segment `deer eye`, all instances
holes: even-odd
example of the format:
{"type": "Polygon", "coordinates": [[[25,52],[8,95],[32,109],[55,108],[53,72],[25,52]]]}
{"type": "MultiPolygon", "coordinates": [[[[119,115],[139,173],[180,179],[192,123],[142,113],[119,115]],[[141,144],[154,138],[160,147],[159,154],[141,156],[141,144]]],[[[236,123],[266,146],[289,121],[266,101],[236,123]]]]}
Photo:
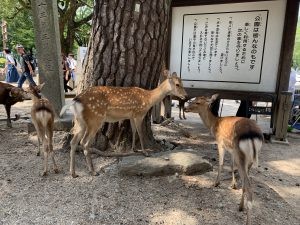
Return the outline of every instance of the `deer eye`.
{"type": "Polygon", "coordinates": [[[198,102],[195,104],[200,105],[200,103],[198,102]]]}
{"type": "Polygon", "coordinates": [[[179,87],[181,85],[177,84],[176,83],[176,87],[179,87]]]}

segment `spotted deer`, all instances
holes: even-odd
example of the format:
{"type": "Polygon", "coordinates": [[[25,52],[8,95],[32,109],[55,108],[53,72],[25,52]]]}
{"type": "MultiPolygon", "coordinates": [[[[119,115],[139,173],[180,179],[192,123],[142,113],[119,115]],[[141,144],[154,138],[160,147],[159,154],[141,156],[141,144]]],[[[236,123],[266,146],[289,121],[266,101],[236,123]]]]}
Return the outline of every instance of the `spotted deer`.
{"type": "Polygon", "coordinates": [[[215,186],[220,185],[220,174],[223,167],[224,156],[226,150],[231,153],[232,159],[232,187],[236,189],[236,181],[233,167],[236,165],[242,181],[242,196],[239,208],[241,212],[244,208],[244,197],[247,196],[247,225],[251,225],[251,213],[253,196],[253,192],[249,177],[249,171],[253,163],[258,164],[258,154],[261,149],[263,141],[263,135],[261,130],[256,123],[256,122],[247,118],[230,116],[232,117],[217,117],[213,115],[210,109],[210,105],[217,99],[218,95],[216,94],[210,98],[202,97],[198,97],[188,105],[185,109],[186,112],[200,113],[199,114],[205,126],[212,132],[216,139],[218,147],[219,165],[217,178],[215,182],[215,186]]]}
{"type": "Polygon", "coordinates": [[[30,85],[26,90],[30,95],[33,101],[33,104],[31,110],[31,115],[32,121],[37,132],[38,140],[38,150],[37,155],[40,156],[40,141],[43,145],[44,157],[44,165],[43,176],[46,176],[48,172],[48,156],[50,156],[53,162],[54,170],[55,173],[58,173],[58,168],[55,161],[53,149],[53,133],[55,113],[52,105],[49,100],[41,96],[40,92],[44,85],[45,84],[40,84],[42,85],[34,86],[30,85]]]}
{"type": "Polygon", "coordinates": [[[69,106],[74,114],[74,124],[73,133],[74,135],[71,141],[70,166],[70,170],[72,177],[77,177],[75,170],[75,150],[80,141],[83,146],[89,171],[93,175],[99,175],[94,170],[90,154],[89,147],[98,130],[101,128],[104,122],[115,122],[129,119],[130,121],[133,135],[132,140],[132,150],[135,150],[135,136],[137,131],[140,141],[143,154],[148,156],[148,154],[144,148],[142,128],[142,123],[145,116],[152,106],[159,102],[168,95],[175,95],[183,99],[187,96],[182,84],[181,79],[174,73],[153,90],[147,90],[136,87],[115,87],[101,86],[91,87],[85,90],[74,98],[71,104],[63,107],[60,114],[61,117],[69,106]]]}

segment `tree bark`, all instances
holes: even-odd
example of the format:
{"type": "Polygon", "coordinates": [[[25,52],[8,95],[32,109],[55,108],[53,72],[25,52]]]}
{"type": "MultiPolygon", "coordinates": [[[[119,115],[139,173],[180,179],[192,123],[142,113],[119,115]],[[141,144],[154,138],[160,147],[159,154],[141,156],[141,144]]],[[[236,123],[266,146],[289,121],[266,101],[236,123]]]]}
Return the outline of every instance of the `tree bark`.
{"type": "MultiPolygon", "coordinates": [[[[95,4],[94,10],[92,32],[87,54],[83,67],[84,75],[78,89],[79,92],[91,86],[101,85],[108,86],[136,86],[148,89],[154,89],[157,85],[160,77],[162,65],[165,58],[165,49],[167,37],[167,31],[169,22],[170,0],[129,0],[125,1],[121,0],[97,0],[95,4]]],[[[119,136],[121,142],[125,149],[131,145],[131,130],[129,121],[124,121],[122,130],[118,128],[118,123],[112,124],[105,124],[102,129],[98,134],[95,141],[95,146],[103,150],[109,147],[108,143],[115,144],[119,136]]],[[[145,118],[143,125],[145,146],[152,147],[155,142],[151,128],[151,113],[149,112],[145,118]]]]}

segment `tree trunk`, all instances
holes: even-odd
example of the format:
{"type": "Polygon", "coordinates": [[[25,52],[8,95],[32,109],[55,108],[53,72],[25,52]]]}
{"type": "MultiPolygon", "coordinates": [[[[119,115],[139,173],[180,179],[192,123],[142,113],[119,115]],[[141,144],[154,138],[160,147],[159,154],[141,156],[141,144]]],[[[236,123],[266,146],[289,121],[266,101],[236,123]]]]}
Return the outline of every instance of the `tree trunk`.
{"type": "MultiPolygon", "coordinates": [[[[84,66],[84,70],[83,79],[79,86],[79,92],[91,86],[101,85],[108,86],[136,86],[148,89],[154,89],[157,85],[160,77],[162,65],[165,58],[165,49],[167,37],[167,31],[169,22],[170,0],[148,0],[144,1],[130,0],[125,1],[119,0],[99,0],[95,2],[93,21],[92,33],[84,66]]],[[[129,121],[124,121],[122,129],[119,129],[118,123],[112,124],[105,124],[97,136],[95,142],[95,146],[103,150],[109,147],[108,143],[115,144],[119,136],[122,146],[127,147],[131,145],[131,130],[129,121]]],[[[143,126],[144,134],[144,139],[146,147],[154,146],[155,141],[151,129],[151,115],[149,112],[144,120],[143,126]]]]}

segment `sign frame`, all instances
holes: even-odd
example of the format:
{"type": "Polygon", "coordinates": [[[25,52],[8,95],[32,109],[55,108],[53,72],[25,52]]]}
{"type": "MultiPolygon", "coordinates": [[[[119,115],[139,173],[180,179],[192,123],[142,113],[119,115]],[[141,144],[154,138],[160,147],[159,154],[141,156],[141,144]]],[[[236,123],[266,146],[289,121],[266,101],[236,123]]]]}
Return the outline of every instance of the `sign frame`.
{"type": "MultiPolygon", "coordinates": [[[[282,118],[279,118],[278,115],[281,114],[282,108],[279,100],[282,93],[288,91],[289,79],[296,31],[298,19],[299,1],[297,0],[287,0],[284,19],[284,23],[279,62],[277,72],[276,87],[274,92],[264,92],[242,91],[225,90],[215,89],[185,88],[190,97],[203,96],[208,96],[216,93],[220,93],[220,98],[229,99],[235,99],[255,101],[270,101],[270,95],[273,96],[274,111],[272,116],[275,127],[272,128],[274,133],[276,130],[276,126],[282,118]]],[[[173,0],[170,13],[168,43],[166,54],[166,62],[167,68],[170,68],[171,41],[172,25],[172,8],[175,7],[196,6],[221,4],[242,3],[252,2],[273,1],[271,0],[222,0],[173,0]]]]}

